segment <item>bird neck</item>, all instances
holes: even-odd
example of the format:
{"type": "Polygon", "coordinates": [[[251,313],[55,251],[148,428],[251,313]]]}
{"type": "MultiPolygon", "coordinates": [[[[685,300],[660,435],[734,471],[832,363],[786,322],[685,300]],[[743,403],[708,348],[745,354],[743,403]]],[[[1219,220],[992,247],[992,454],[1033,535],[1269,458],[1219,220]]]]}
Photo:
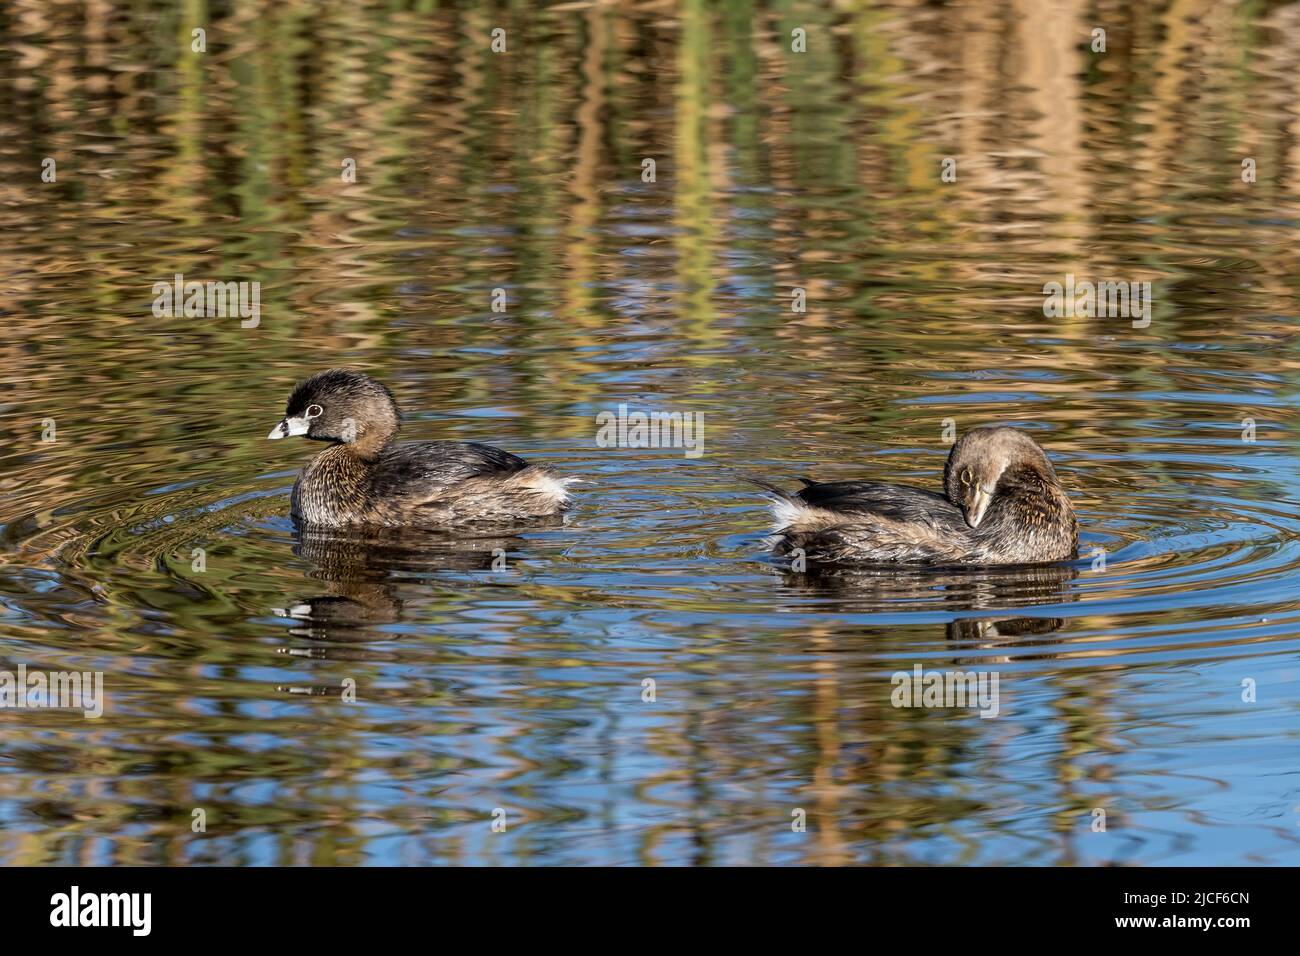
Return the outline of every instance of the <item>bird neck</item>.
{"type": "Polygon", "coordinates": [[[342,446],[349,452],[356,457],[364,461],[369,461],[377,458],[392,440],[396,432],[395,428],[376,427],[368,430],[353,441],[342,446]]]}

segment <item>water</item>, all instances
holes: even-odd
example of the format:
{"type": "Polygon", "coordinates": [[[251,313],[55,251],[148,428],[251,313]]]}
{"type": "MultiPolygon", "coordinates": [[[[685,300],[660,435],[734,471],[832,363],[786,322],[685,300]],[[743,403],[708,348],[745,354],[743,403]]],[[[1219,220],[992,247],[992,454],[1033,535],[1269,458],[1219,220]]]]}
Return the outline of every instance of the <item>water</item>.
{"type": "Polygon", "coordinates": [[[0,400],[0,666],[104,672],[105,715],[0,710],[0,859],[27,864],[1294,864],[1300,860],[1297,355],[1298,294],[1295,5],[996,3],[957,5],[564,4],[544,12],[423,3],[0,3],[0,353],[5,373],[0,400]],[[788,573],[764,556],[765,506],[737,475],[887,478],[938,489],[947,418],[959,429],[996,420],[1031,428],[1052,456],[1081,516],[1084,555],[1067,566],[987,572],[863,574],[825,581],[788,573]],[[365,368],[394,387],[408,414],[406,437],[486,440],[586,480],[564,525],[493,538],[300,536],[287,519],[289,485],[316,445],[265,441],[295,380],[338,363],[365,368]],[[890,675],[915,667],[997,671],[1001,713],[892,707],[890,675]],[[704,413],[706,450],[597,448],[595,415],[619,406],[704,413]],[[174,276],[261,283],[261,320],[154,317],[153,284],[174,276]],[[1152,282],[1152,320],[1043,317],[1043,284],[1066,278],[1152,282]],[[207,52],[191,53],[191,26],[206,26],[207,52]],[[808,53],[788,51],[794,27],[808,31],[808,53]],[[1109,28],[1105,54],[1088,49],[1096,25],[1109,28]],[[507,29],[507,53],[488,50],[494,26],[507,29]],[[957,159],[957,182],[940,180],[944,157],[957,159]]]}

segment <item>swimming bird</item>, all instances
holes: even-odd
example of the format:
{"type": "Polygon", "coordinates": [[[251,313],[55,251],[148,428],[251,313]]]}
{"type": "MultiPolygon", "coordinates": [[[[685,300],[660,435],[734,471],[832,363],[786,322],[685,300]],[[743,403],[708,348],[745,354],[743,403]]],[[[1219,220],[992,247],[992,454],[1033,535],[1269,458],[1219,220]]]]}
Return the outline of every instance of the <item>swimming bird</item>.
{"type": "Polygon", "coordinates": [[[803,477],[804,488],[791,493],[760,479],[749,479],[771,495],[776,523],[773,542],[776,553],[806,560],[807,565],[912,564],[963,566],[1022,564],[1057,561],[1074,557],[1079,543],[1074,509],[1043,449],[1025,432],[1009,426],[986,426],[968,430],[952,447],[944,470],[944,495],[910,486],[871,481],[816,482],[803,477]]]}
{"type": "Polygon", "coordinates": [[[548,470],[492,446],[472,442],[432,441],[398,443],[396,437],[402,417],[390,389],[366,374],[337,367],[315,374],[298,384],[288,399],[283,420],[270,431],[269,440],[298,436],[329,443],[301,472],[292,491],[291,512],[294,519],[306,525],[337,528],[350,526],[435,528],[469,524],[509,524],[560,515],[571,504],[567,486],[577,479],[557,477],[548,470]]]}

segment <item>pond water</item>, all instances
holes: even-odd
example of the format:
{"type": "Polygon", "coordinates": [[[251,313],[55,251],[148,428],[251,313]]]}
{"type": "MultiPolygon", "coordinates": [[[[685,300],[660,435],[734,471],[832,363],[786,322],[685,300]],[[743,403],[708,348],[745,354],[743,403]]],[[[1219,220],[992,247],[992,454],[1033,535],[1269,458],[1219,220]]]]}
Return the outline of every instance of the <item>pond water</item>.
{"type": "Polygon", "coordinates": [[[0,860],[26,864],[1279,864],[1300,862],[1300,448],[1296,430],[1300,372],[1299,7],[1287,4],[1003,2],[953,4],[565,3],[552,7],[382,2],[116,4],[11,0],[0,5],[0,357],[0,669],[103,672],[104,714],[0,708],[0,860]],[[991,421],[1024,426],[1047,448],[1080,514],[1081,559],[1064,565],[979,572],[790,573],[764,553],[771,516],[743,476],[889,479],[937,489],[951,433],[991,421]],[[391,385],[406,412],[405,437],[487,441],[585,480],[564,524],[490,536],[302,534],[287,518],[292,478],[319,445],[264,440],[297,379],[347,363],[391,385]],[[893,674],[915,669],[997,673],[1000,712],[892,706],[893,674]],[[598,446],[597,415],[619,408],[703,414],[704,450],[598,446]],[[259,319],[155,315],[155,283],[186,279],[259,282],[259,319]],[[1150,282],[1152,309],[1143,317],[1045,316],[1043,288],[1072,281],[1150,282]]]}

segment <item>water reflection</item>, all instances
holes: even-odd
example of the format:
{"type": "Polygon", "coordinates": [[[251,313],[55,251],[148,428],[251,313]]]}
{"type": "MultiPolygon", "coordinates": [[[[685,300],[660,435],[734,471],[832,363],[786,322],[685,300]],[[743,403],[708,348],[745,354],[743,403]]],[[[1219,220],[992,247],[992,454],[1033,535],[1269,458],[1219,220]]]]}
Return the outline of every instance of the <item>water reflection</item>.
{"type": "Polygon", "coordinates": [[[986,650],[1004,645],[1029,646],[1053,646],[1057,641],[1037,639],[1050,637],[1066,625],[1065,618],[1041,617],[973,617],[955,619],[947,624],[947,639],[963,647],[986,650]]]}
{"type": "Polygon", "coordinates": [[[418,580],[439,571],[505,571],[510,561],[519,557],[525,542],[521,537],[496,534],[489,536],[407,529],[340,530],[297,527],[294,533],[294,553],[312,564],[311,578],[329,585],[326,593],[299,597],[290,605],[275,612],[300,622],[289,629],[292,635],[321,641],[360,642],[388,639],[393,635],[375,631],[379,626],[399,622],[404,607],[397,582],[418,580]]]}
{"type": "Polygon", "coordinates": [[[882,567],[852,567],[813,570],[797,573],[783,567],[779,577],[783,586],[793,591],[835,598],[836,607],[863,614],[897,611],[922,611],[958,614],[976,610],[995,610],[1061,604],[1079,600],[1078,592],[1069,586],[1082,573],[1076,564],[1049,564],[982,568],[882,567]]]}

